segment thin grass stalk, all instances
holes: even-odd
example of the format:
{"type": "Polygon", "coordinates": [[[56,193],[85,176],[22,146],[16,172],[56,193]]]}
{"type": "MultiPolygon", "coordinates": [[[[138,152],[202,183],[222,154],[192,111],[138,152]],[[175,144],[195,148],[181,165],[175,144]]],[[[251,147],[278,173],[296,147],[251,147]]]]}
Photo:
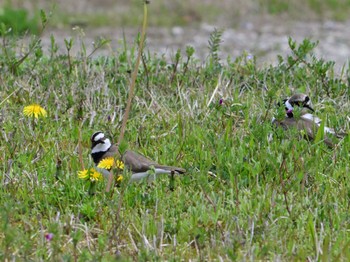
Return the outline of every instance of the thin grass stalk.
{"type": "MultiPolygon", "coordinates": [[[[121,127],[117,145],[119,145],[123,139],[124,137],[127,122],[132,103],[134,92],[135,87],[136,79],[138,72],[140,62],[143,50],[144,41],[146,32],[147,22],[147,1],[145,1],[144,4],[144,14],[143,25],[141,35],[141,40],[140,38],[138,53],[134,70],[132,74],[132,76],[129,91],[128,99],[124,116],[123,117],[122,125],[121,127]]],[[[109,177],[106,189],[106,192],[109,192],[113,182],[113,178],[114,176],[112,171],[111,170],[109,177]]],[[[113,170],[114,166],[112,169],[113,170]]]]}

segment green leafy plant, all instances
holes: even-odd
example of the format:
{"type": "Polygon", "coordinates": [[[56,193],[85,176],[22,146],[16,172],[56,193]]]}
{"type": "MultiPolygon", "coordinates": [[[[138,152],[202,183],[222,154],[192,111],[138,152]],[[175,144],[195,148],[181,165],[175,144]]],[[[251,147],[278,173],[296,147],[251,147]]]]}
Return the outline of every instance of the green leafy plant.
{"type": "MultiPolygon", "coordinates": [[[[0,8],[0,24],[2,24],[7,32],[12,35],[21,35],[26,33],[37,34],[39,31],[39,21],[38,17],[34,16],[35,17],[30,18],[27,10],[22,8],[15,8],[10,5],[6,5],[0,8]]],[[[3,29],[0,33],[1,36],[4,36],[4,32],[3,29]]]]}

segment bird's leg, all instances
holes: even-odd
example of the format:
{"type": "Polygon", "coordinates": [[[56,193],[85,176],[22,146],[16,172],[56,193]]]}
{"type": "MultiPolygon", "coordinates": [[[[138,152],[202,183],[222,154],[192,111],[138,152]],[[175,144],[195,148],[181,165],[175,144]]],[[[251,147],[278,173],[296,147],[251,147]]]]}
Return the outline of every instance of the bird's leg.
{"type": "Polygon", "coordinates": [[[176,172],[172,170],[170,176],[169,189],[172,191],[174,191],[175,183],[174,177],[175,173],[176,172]]]}

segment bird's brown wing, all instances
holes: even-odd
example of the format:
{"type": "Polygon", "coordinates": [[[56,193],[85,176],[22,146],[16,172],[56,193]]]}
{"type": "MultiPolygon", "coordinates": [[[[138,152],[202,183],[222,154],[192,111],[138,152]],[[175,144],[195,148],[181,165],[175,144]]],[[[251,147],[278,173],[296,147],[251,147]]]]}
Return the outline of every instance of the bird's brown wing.
{"type": "MultiPolygon", "coordinates": [[[[314,140],[318,131],[318,125],[316,125],[313,121],[307,120],[298,120],[298,130],[304,130],[306,131],[306,135],[309,140],[314,140]]],[[[324,134],[323,141],[328,147],[333,148],[335,145],[328,135],[325,132],[324,134]]]]}
{"type": "Polygon", "coordinates": [[[185,172],[185,169],[180,168],[176,167],[161,165],[156,162],[151,160],[140,154],[133,151],[127,150],[123,156],[123,160],[126,166],[128,166],[131,171],[135,173],[144,172],[149,171],[152,165],[156,168],[160,168],[166,170],[177,172],[181,174],[185,172]]]}
{"type": "Polygon", "coordinates": [[[153,161],[148,159],[142,155],[139,154],[135,152],[128,150],[124,153],[123,158],[123,160],[125,164],[132,172],[136,173],[141,172],[145,172],[149,170],[151,165],[156,165],[157,163],[153,161]]]}
{"type": "Polygon", "coordinates": [[[343,138],[349,134],[345,132],[338,132],[334,135],[336,135],[336,137],[341,139],[342,138],[343,138]]]}
{"type": "MultiPolygon", "coordinates": [[[[312,121],[307,120],[303,119],[296,120],[295,118],[285,118],[284,120],[280,121],[276,121],[273,123],[277,126],[280,126],[285,129],[287,130],[288,129],[295,128],[300,131],[304,131],[305,135],[308,140],[314,140],[318,130],[318,126],[312,121]]],[[[334,144],[325,133],[324,138],[324,142],[328,147],[333,148],[334,144]]]]}
{"type": "Polygon", "coordinates": [[[104,155],[103,158],[113,157],[117,157],[120,156],[118,148],[116,145],[112,145],[104,155]]]}

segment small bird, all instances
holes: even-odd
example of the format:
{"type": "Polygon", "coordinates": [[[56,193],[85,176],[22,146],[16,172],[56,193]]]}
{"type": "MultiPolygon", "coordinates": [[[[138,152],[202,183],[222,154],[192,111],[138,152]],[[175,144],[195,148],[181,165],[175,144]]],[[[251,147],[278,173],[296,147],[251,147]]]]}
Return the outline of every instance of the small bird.
{"type": "Polygon", "coordinates": [[[293,110],[295,106],[302,108],[301,116],[302,115],[306,115],[311,113],[308,112],[314,112],[314,108],[313,110],[312,105],[310,98],[307,95],[303,94],[294,94],[294,95],[289,98],[290,99],[285,99],[283,100],[285,107],[287,116],[289,117],[293,117],[293,110]]]}
{"type": "MultiPolygon", "coordinates": [[[[284,119],[280,120],[273,119],[272,123],[277,126],[281,126],[285,130],[295,127],[297,130],[306,132],[306,137],[310,140],[314,140],[318,131],[318,129],[321,125],[321,119],[309,112],[314,112],[310,98],[304,94],[295,94],[288,99],[283,100],[285,107],[286,112],[286,116],[284,119]],[[293,111],[296,106],[301,108],[301,114],[299,119],[296,119],[293,114],[293,111]]],[[[328,134],[331,134],[338,138],[342,138],[347,134],[341,133],[337,133],[331,128],[324,126],[324,141],[327,146],[333,148],[334,144],[328,134]]]]}
{"type": "MultiPolygon", "coordinates": [[[[182,174],[187,171],[183,168],[171,166],[161,165],[156,162],[149,159],[142,155],[128,149],[122,156],[121,158],[125,165],[132,173],[130,180],[130,182],[135,182],[147,178],[150,180],[154,179],[153,173],[148,171],[154,170],[155,175],[162,174],[182,174]]],[[[110,139],[106,138],[104,134],[100,131],[94,133],[91,137],[91,155],[95,164],[97,168],[104,176],[109,177],[109,171],[105,169],[101,169],[97,167],[98,163],[103,159],[110,157],[116,157],[120,156],[120,154],[117,146],[111,143],[110,139]]]]}

